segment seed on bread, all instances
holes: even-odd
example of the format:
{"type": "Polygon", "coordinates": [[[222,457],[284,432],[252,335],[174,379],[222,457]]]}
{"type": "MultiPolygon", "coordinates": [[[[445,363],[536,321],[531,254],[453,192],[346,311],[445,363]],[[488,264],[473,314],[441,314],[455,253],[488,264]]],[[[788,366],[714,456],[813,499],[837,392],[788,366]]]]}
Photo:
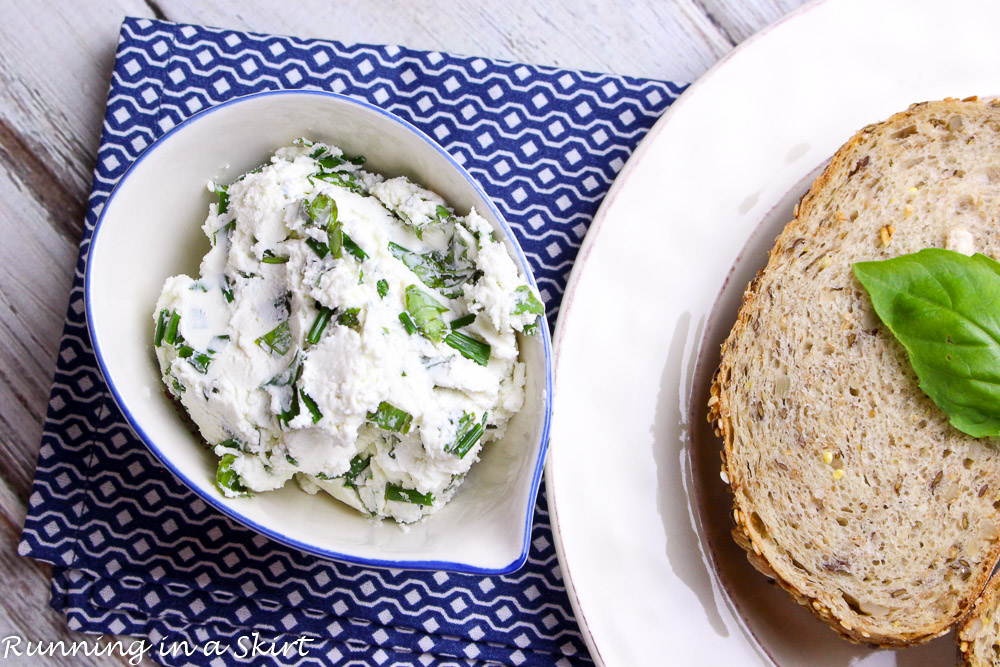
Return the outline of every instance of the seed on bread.
{"type": "Polygon", "coordinates": [[[866,126],[842,148],[796,207],[795,218],[777,239],[766,266],[747,287],[735,327],[723,347],[721,364],[712,384],[709,420],[724,442],[726,479],[734,495],[734,535],[759,570],[763,561],[776,582],[846,638],[878,645],[899,646],[925,641],[948,631],[972,607],[1000,554],[1000,504],[992,491],[1000,487],[1000,447],[959,433],[920,390],[904,350],[884,328],[850,270],[853,262],[892,257],[930,247],[958,246],[1000,258],[1000,104],[949,100],[916,105],[884,122],[866,126]]]}

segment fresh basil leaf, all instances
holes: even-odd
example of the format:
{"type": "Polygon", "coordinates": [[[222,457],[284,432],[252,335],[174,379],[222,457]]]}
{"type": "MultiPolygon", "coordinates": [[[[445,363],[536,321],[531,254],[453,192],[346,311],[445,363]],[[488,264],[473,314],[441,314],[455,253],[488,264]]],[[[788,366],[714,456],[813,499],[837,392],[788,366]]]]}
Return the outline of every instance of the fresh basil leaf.
{"type": "Polygon", "coordinates": [[[414,285],[410,285],[405,288],[405,298],[406,310],[412,317],[413,322],[422,335],[435,342],[440,342],[449,328],[442,318],[442,314],[448,311],[447,307],[442,305],[432,296],[414,285]]]}
{"type": "Polygon", "coordinates": [[[971,257],[945,249],[926,249],[919,252],[882,261],[856,263],[853,267],[855,275],[870,295],[875,311],[906,350],[922,389],[948,416],[952,425],[973,437],[1000,436],[1000,263],[980,254],[971,257]]]}
{"type": "Polygon", "coordinates": [[[445,254],[437,251],[432,251],[422,254],[415,253],[391,241],[388,248],[392,254],[414,272],[423,284],[439,291],[448,298],[456,298],[462,295],[462,286],[473,279],[476,273],[475,265],[457,249],[457,242],[451,244],[449,253],[445,254]]]}
{"type": "Polygon", "coordinates": [[[537,315],[544,315],[544,308],[541,302],[535,296],[527,285],[521,285],[514,292],[515,304],[511,314],[516,315],[527,313],[537,315]]]}

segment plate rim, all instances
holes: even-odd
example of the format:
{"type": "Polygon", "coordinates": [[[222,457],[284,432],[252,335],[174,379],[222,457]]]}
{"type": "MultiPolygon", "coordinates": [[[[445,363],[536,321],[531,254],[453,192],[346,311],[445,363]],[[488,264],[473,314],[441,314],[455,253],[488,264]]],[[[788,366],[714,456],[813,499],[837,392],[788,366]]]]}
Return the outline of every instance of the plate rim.
{"type": "MultiPolygon", "coordinates": [[[[677,113],[711,78],[754,45],[766,38],[778,28],[834,0],[814,0],[793,10],[749,37],[724,56],[686,88],[643,138],[618,175],[598,209],[584,238],[568,277],[553,334],[553,368],[557,378],[556,390],[558,391],[558,371],[561,358],[561,341],[565,334],[567,314],[572,310],[576,289],[592,250],[612,208],[626,182],[637,169],[656,140],[677,113]]],[[[581,635],[596,665],[600,667],[606,664],[587,619],[586,612],[581,605],[564,548],[557,495],[552,489],[547,489],[546,498],[557,556],[572,609],[580,627],[581,635]]],[[[545,480],[554,475],[552,468],[557,457],[551,449],[545,464],[545,480]]],[[[757,649],[774,664],[774,657],[753,637],[757,649]]]]}

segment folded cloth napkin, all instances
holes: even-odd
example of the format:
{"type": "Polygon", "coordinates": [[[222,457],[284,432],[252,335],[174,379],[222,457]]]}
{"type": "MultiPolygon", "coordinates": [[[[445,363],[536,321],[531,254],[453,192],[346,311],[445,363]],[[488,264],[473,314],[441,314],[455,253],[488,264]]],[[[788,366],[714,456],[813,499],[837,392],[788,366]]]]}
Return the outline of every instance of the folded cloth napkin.
{"type": "Polygon", "coordinates": [[[567,274],[593,214],[629,153],[683,88],[667,82],[586,73],[404,49],[255,34],[127,18],[122,27],[86,223],[20,553],[53,564],[52,606],[66,614],[74,630],[148,638],[154,659],[166,665],[211,664],[481,664],[544,665],[590,662],[562,582],[542,493],[535,513],[529,562],[510,576],[490,576],[370,569],[322,560],[268,540],[211,509],[157,462],[131,430],[114,403],[98,369],[85,325],[83,274],[94,225],[112,188],[135,158],[158,137],[194,113],[239,95],[279,88],[318,88],[357,97],[397,114],[435,138],[483,185],[513,227],[535,273],[551,319],[555,317],[567,274]],[[280,657],[269,655],[296,641],[280,657]]]}

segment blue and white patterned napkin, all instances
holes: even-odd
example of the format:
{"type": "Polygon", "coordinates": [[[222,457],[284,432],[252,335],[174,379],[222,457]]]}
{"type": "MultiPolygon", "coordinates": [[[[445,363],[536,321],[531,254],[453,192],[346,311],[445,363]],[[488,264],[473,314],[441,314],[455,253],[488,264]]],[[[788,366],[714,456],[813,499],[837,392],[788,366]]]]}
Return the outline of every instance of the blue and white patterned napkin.
{"type": "Polygon", "coordinates": [[[163,664],[445,664],[454,662],[521,665],[575,664],[589,661],[561,579],[543,496],[536,509],[529,560],[522,569],[506,577],[369,569],[321,560],[273,542],[217,514],[156,462],[119,413],[98,370],[85,326],[83,276],[93,227],[113,186],[132,162],[156,138],[196,112],[238,95],[280,88],[315,88],[351,95],[396,113],[436,139],[480,181],[512,226],[532,266],[553,322],[570,266],[595,211],[619,169],[648,129],[683,89],[671,83],[546,68],[438,53],[244,33],[130,18],[123,23],[86,223],[20,553],[54,565],[52,606],[66,613],[74,630],[148,637],[158,648],[184,641],[196,652],[152,653],[163,664]],[[250,651],[255,631],[267,641],[309,638],[307,657],[238,659],[250,651]],[[220,656],[204,654],[207,646],[231,649],[220,656]]]}

